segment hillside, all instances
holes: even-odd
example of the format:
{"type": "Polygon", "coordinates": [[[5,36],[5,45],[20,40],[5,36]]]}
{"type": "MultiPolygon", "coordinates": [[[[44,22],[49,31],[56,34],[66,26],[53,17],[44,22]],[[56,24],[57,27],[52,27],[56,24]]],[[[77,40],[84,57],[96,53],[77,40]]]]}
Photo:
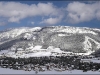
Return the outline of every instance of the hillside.
{"type": "MultiPolygon", "coordinates": [[[[43,56],[48,55],[52,55],[52,52],[62,53],[66,52],[79,53],[85,53],[90,54],[96,51],[97,52],[100,48],[100,29],[83,27],[78,27],[62,26],[49,26],[47,27],[35,27],[31,28],[29,27],[25,27],[10,29],[3,31],[0,32],[0,49],[1,53],[0,54],[5,53],[6,55],[10,55],[11,56],[13,54],[18,55],[18,51],[20,54],[24,54],[23,53],[28,55],[28,54],[30,55],[29,53],[34,53],[32,54],[31,54],[32,56],[36,55],[37,56],[41,54],[43,54],[43,56]],[[44,53],[45,51],[45,55],[44,53]]],[[[27,55],[22,55],[25,56],[27,55]]]]}

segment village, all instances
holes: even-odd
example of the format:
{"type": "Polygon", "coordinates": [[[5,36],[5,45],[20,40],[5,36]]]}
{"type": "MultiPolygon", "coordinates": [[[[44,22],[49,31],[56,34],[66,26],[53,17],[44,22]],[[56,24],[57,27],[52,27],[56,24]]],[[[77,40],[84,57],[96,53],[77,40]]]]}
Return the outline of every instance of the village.
{"type": "Polygon", "coordinates": [[[94,59],[99,61],[99,62],[92,62],[90,59],[94,57],[90,57],[74,56],[53,56],[47,57],[49,56],[45,56],[43,57],[38,57],[22,58],[18,58],[4,57],[0,58],[0,67],[3,68],[8,68],[17,70],[32,71],[32,70],[36,72],[37,73],[41,71],[42,72],[47,71],[51,71],[53,70],[61,72],[64,71],[70,71],[75,69],[79,70],[83,70],[83,72],[90,71],[88,70],[95,71],[100,71],[100,64],[100,59],[94,59]]]}

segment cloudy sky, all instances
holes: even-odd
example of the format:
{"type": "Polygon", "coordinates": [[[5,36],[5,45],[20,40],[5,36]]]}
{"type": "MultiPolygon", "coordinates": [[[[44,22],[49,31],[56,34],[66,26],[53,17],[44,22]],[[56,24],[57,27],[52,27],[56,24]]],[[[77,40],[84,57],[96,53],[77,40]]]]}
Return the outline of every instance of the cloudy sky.
{"type": "Polygon", "coordinates": [[[70,26],[89,27],[100,28],[100,2],[98,1],[93,1],[95,2],[91,1],[87,2],[79,1],[81,2],[77,1],[46,1],[48,2],[44,1],[40,1],[42,2],[36,1],[19,1],[11,2],[13,1],[7,2],[8,1],[2,2],[1,0],[0,5],[0,30],[3,30],[8,28],[23,27],[28,27],[26,26],[30,27],[43,26],[41,27],[46,26],[50,26],[55,25],[55,26],[59,25],[70,26]]]}

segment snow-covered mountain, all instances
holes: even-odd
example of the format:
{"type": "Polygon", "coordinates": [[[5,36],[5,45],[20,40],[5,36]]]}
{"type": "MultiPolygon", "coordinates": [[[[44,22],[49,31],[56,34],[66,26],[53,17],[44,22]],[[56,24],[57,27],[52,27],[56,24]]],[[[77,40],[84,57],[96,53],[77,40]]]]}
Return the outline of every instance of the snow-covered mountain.
{"type": "Polygon", "coordinates": [[[32,56],[36,55],[50,55],[55,52],[56,53],[72,52],[75,53],[85,53],[90,54],[94,52],[99,50],[100,48],[100,29],[83,27],[78,27],[62,26],[50,26],[46,27],[35,27],[31,28],[29,27],[25,27],[10,29],[3,31],[0,32],[0,50],[1,52],[5,50],[8,50],[4,52],[6,52],[6,55],[13,54],[11,55],[17,54],[17,55],[21,53],[22,54],[26,54],[26,57],[30,52],[32,56]],[[45,52],[46,52],[46,54],[42,53],[45,52]],[[37,54],[36,53],[37,51],[37,54]]]}

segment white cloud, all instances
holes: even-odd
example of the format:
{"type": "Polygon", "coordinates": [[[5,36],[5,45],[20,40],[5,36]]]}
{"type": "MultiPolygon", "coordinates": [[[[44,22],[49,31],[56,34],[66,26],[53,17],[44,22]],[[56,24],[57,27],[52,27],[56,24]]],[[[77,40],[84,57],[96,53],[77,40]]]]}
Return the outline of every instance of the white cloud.
{"type": "Polygon", "coordinates": [[[60,17],[54,17],[56,18],[51,17],[47,19],[45,19],[41,22],[40,23],[40,24],[43,23],[51,25],[57,24],[58,23],[62,20],[63,16],[58,16],[60,17]]]}
{"type": "Polygon", "coordinates": [[[23,19],[29,17],[31,17],[40,16],[42,20],[40,23],[50,24],[48,25],[56,24],[62,21],[62,19],[66,19],[66,15],[67,17],[67,22],[74,23],[78,23],[93,20],[91,19],[96,19],[100,20],[100,2],[96,2],[88,3],[76,2],[69,3],[66,8],[63,7],[59,8],[55,5],[51,3],[44,3],[32,4],[30,5],[17,2],[0,2],[0,17],[7,18],[5,19],[9,22],[18,22],[23,19]],[[47,18],[48,17],[50,18],[47,18]]]}
{"type": "Polygon", "coordinates": [[[49,19],[45,19],[40,23],[42,23],[51,24],[49,25],[55,24],[59,22],[59,19],[57,18],[47,18],[49,19]]]}
{"type": "Polygon", "coordinates": [[[58,15],[58,11],[60,11],[51,3],[38,3],[37,5],[35,4],[27,5],[29,4],[24,4],[16,2],[0,2],[0,17],[4,17],[8,18],[8,22],[18,22],[22,19],[27,18],[25,17],[39,16],[51,16],[56,15],[54,16],[58,15]]]}
{"type": "Polygon", "coordinates": [[[72,2],[74,3],[69,3],[67,7],[67,9],[66,9],[68,14],[67,15],[67,21],[71,23],[77,23],[82,22],[89,21],[93,19],[97,19],[100,20],[100,2],[93,3],[85,4],[87,3],[76,2],[72,2]]]}
{"type": "Polygon", "coordinates": [[[32,25],[34,25],[34,22],[31,22],[32,25]]]}

